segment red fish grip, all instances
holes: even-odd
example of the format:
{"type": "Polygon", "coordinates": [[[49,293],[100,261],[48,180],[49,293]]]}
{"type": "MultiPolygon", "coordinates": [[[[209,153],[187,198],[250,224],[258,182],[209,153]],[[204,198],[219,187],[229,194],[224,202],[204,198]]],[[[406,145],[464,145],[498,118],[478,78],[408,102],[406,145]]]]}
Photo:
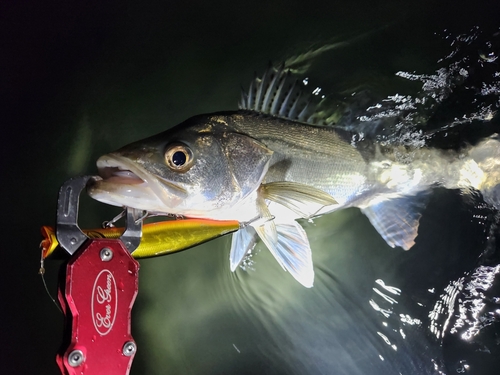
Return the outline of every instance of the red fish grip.
{"type": "Polygon", "coordinates": [[[138,276],[139,264],[130,254],[120,240],[104,239],[87,240],[68,262],[65,271],[63,266],[58,293],[58,297],[65,316],[65,339],[56,359],[62,374],[73,375],[96,375],[100,374],[113,375],[123,375],[129,373],[136,350],[136,345],[131,335],[131,310],[138,292],[138,276]]]}

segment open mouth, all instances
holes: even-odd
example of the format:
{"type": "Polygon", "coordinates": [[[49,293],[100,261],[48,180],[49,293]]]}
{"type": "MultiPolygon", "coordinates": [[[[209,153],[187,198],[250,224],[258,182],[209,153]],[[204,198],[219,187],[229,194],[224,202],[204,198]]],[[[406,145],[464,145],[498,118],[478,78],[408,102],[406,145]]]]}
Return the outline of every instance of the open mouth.
{"type": "Polygon", "coordinates": [[[161,204],[151,188],[154,183],[154,179],[148,176],[147,172],[143,170],[128,159],[120,155],[114,154],[109,154],[99,158],[97,162],[98,172],[99,176],[96,176],[87,183],[87,193],[93,198],[99,201],[110,205],[131,207],[148,210],[154,210],[161,204]]]}
{"type": "Polygon", "coordinates": [[[135,173],[126,163],[122,162],[120,157],[112,156],[108,156],[106,157],[102,157],[98,160],[97,164],[98,170],[99,175],[108,183],[130,185],[136,185],[147,184],[146,180],[138,176],[137,171],[135,173]]]}
{"type": "Polygon", "coordinates": [[[173,213],[174,208],[181,204],[187,193],[186,190],[177,185],[166,180],[160,176],[150,173],[139,164],[134,161],[115,153],[102,156],[97,160],[97,164],[99,176],[91,180],[87,186],[87,193],[93,198],[101,202],[117,206],[124,206],[137,208],[155,212],[164,212],[173,213]]]}
{"type": "Polygon", "coordinates": [[[112,183],[132,185],[141,184],[145,183],[145,181],[137,176],[135,173],[127,169],[123,169],[119,167],[105,167],[103,168],[99,168],[99,174],[102,178],[108,182],[112,183]]]}

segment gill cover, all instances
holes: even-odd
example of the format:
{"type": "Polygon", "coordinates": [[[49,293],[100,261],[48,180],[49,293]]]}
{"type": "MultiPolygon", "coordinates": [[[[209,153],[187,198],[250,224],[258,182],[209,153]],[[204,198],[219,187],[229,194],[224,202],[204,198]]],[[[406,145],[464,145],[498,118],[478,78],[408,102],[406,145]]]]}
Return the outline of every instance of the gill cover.
{"type": "Polygon", "coordinates": [[[243,199],[258,188],[268,169],[270,160],[273,152],[260,142],[246,135],[232,132],[223,133],[222,142],[224,151],[235,187],[240,191],[240,198],[243,199]]]}

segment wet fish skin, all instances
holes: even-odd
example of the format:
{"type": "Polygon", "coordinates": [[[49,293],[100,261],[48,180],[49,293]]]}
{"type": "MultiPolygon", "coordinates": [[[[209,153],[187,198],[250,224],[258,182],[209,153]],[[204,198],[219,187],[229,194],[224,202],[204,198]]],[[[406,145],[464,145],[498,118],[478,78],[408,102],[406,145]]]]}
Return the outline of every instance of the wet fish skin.
{"type": "Polygon", "coordinates": [[[366,151],[364,156],[362,150],[351,146],[350,142],[352,137],[349,132],[329,127],[308,125],[278,118],[267,117],[249,112],[243,112],[223,117],[230,128],[257,139],[274,152],[268,170],[263,182],[267,183],[277,181],[291,181],[311,185],[323,191],[327,191],[342,205],[350,205],[358,199],[366,186],[375,182],[369,180],[367,158],[371,156],[366,151]]]}

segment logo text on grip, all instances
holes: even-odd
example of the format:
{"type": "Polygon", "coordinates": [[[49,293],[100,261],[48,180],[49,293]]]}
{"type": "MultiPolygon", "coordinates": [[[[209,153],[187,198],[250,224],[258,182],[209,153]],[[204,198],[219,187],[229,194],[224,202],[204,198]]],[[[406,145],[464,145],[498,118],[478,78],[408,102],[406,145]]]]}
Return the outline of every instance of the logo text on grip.
{"type": "Polygon", "coordinates": [[[92,293],[91,310],[94,327],[98,333],[104,336],[110,332],[114,324],[117,310],[117,300],[118,296],[117,291],[116,282],[112,273],[108,270],[104,268],[97,276],[95,280],[92,293]]]}

